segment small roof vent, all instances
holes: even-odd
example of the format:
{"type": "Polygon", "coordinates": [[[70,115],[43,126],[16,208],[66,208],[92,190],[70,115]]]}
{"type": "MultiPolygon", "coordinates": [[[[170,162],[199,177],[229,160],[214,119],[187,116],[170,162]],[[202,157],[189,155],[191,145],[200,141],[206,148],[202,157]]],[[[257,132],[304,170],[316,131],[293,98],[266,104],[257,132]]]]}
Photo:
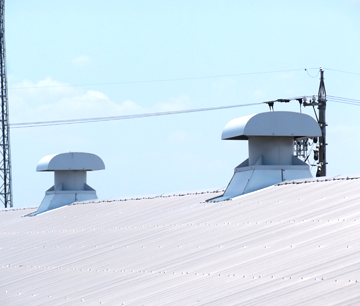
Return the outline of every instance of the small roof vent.
{"type": "Polygon", "coordinates": [[[35,171],[41,172],[46,171],[54,171],[54,184],[51,188],[47,190],[43,200],[37,211],[31,214],[32,216],[44,212],[70,204],[74,202],[95,199],[97,199],[96,191],[87,184],[87,177],[86,172],[89,171],[105,169],[105,166],[101,158],[94,154],[77,152],[71,152],[67,153],[64,153],[46,156],[40,160],[35,171]]]}
{"type": "Polygon", "coordinates": [[[293,145],[294,139],[317,137],[321,136],[321,131],[317,122],[310,116],[305,114],[292,112],[266,112],[235,119],[229,122],[225,127],[222,134],[222,140],[248,140],[249,158],[244,161],[234,169],[234,174],[225,192],[222,196],[215,198],[209,200],[214,201],[220,201],[232,198],[276,184],[286,180],[290,180],[307,178],[311,178],[312,176],[308,165],[293,155],[293,145]]]}

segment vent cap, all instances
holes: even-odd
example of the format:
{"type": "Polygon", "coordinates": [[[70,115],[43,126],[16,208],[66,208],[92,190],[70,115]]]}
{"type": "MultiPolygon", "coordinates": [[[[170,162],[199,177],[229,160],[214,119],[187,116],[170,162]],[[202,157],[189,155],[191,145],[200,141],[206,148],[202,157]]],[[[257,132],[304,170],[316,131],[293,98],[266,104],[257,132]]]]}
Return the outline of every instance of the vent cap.
{"type": "Polygon", "coordinates": [[[238,118],[231,120],[225,127],[222,133],[222,140],[248,140],[248,136],[288,136],[296,138],[300,138],[317,137],[321,136],[321,131],[319,125],[311,116],[302,113],[281,111],[275,112],[266,112],[238,118]]]}
{"type": "Polygon", "coordinates": [[[105,169],[105,165],[101,158],[96,155],[91,153],[73,152],[66,152],[68,153],[63,153],[46,156],[41,159],[38,164],[36,170],[37,172],[46,171],[71,170],[84,170],[86,171],[101,170],[105,169]]]}

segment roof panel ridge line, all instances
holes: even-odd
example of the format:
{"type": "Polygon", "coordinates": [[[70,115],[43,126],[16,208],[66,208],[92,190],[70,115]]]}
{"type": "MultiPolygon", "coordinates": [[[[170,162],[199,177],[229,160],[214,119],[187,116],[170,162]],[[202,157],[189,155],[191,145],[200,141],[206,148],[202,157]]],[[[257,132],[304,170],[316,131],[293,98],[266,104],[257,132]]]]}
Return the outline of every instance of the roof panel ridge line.
{"type": "Polygon", "coordinates": [[[294,180],[290,180],[278,183],[273,186],[278,186],[290,184],[302,184],[315,183],[319,183],[335,181],[354,180],[360,179],[360,176],[356,175],[352,176],[341,177],[343,176],[335,175],[337,176],[328,176],[320,178],[319,177],[310,179],[312,178],[294,180]]]}
{"type": "Polygon", "coordinates": [[[168,195],[163,193],[163,194],[151,196],[131,196],[124,198],[117,198],[99,199],[83,201],[80,201],[74,202],[68,205],[83,205],[87,204],[113,202],[120,201],[118,202],[125,201],[130,201],[147,200],[159,198],[180,197],[184,196],[199,195],[213,193],[218,193],[223,192],[223,188],[218,188],[216,189],[212,189],[205,191],[182,193],[168,194],[168,195]]]}

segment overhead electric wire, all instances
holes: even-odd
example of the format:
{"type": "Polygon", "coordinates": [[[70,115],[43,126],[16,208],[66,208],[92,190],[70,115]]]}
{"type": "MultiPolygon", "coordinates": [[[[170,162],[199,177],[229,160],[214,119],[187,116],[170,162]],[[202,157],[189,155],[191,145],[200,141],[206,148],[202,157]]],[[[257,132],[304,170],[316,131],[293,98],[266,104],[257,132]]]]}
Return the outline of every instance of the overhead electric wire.
{"type": "Polygon", "coordinates": [[[343,104],[352,105],[356,106],[360,106],[360,104],[359,103],[355,103],[340,101],[335,101],[337,100],[333,101],[335,100],[331,101],[331,102],[343,104]]]}
{"type": "MultiPolygon", "coordinates": [[[[203,108],[182,110],[172,111],[158,112],[116,116],[98,117],[89,118],[69,119],[62,120],[40,121],[35,122],[15,123],[10,124],[10,128],[21,128],[40,127],[60,125],[78,124],[85,123],[92,123],[110,121],[133,119],[140,118],[151,117],[180,114],[189,113],[200,112],[233,108],[266,104],[270,105],[276,102],[289,102],[293,100],[297,100],[303,98],[311,98],[315,95],[307,95],[299,97],[294,97],[287,99],[280,99],[269,101],[254,103],[223,106],[203,108]]],[[[327,96],[327,100],[331,102],[347,104],[353,105],[360,106],[360,100],[353,99],[334,96],[327,96]]]]}
{"type": "MultiPolygon", "coordinates": [[[[48,88],[71,87],[89,86],[110,85],[128,84],[145,83],[166,82],[191,80],[206,79],[214,78],[229,77],[242,76],[251,75],[266,74],[286,72],[301,71],[305,69],[289,69],[287,70],[268,71],[258,72],[253,72],[243,73],[231,74],[219,75],[205,76],[189,77],[181,78],[159,79],[149,80],[127,81],[112,82],[102,83],[84,84],[80,84],[70,85],[72,84],[64,85],[42,86],[35,86],[13,87],[9,87],[9,89],[37,89],[48,88]]],[[[307,68],[310,69],[319,69],[317,68],[307,68]]]]}
{"type": "Polygon", "coordinates": [[[360,100],[347,98],[342,97],[332,96],[328,95],[327,98],[328,101],[338,103],[346,104],[351,105],[360,106],[360,100]]]}
{"type": "MultiPolygon", "coordinates": [[[[50,86],[34,86],[12,87],[7,88],[9,89],[34,89],[51,88],[72,87],[91,86],[112,85],[129,84],[146,83],[167,82],[178,81],[195,80],[215,78],[228,77],[242,76],[253,75],[266,74],[287,72],[300,71],[304,71],[303,67],[296,69],[278,70],[272,71],[252,72],[231,74],[204,76],[189,77],[179,78],[159,79],[147,80],[123,81],[115,82],[93,83],[81,84],[54,85],[50,86]]],[[[350,74],[356,75],[360,75],[360,73],[346,71],[329,68],[324,68],[324,69],[332,71],[350,74]]],[[[319,69],[317,68],[305,68],[305,70],[311,77],[315,78],[318,74],[315,76],[311,76],[308,71],[309,70],[319,69]]]]}
{"type": "Polygon", "coordinates": [[[360,75],[360,73],[347,71],[335,69],[329,68],[323,68],[330,71],[332,71],[344,73],[356,75],[360,75]]]}
{"type": "Polygon", "coordinates": [[[359,99],[355,99],[342,97],[327,95],[327,99],[328,98],[335,100],[340,100],[344,101],[353,102],[360,103],[360,100],[359,99]]]}
{"type": "Polygon", "coordinates": [[[10,124],[10,128],[22,128],[39,127],[59,125],[64,125],[86,123],[100,122],[107,121],[122,120],[149,117],[180,114],[187,113],[199,112],[224,109],[235,108],[239,107],[259,105],[263,104],[268,102],[257,102],[259,103],[241,104],[237,105],[223,106],[204,108],[192,109],[172,111],[159,112],[149,113],[145,113],[129,115],[102,117],[89,118],[75,119],[62,120],[42,121],[36,122],[16,123],[10,124]]]}
{"type": "MultiPolygon", "coordinates": [[[[320,71],[319,70],[315,76],[310,75],[307,69],[305,68],[306,73],[307,71],[308,76],[312,78],[316,78],[319,74],[320,71]]],[[[311,69],[311,68],[310,67],[310,69],[311,69]]]]}

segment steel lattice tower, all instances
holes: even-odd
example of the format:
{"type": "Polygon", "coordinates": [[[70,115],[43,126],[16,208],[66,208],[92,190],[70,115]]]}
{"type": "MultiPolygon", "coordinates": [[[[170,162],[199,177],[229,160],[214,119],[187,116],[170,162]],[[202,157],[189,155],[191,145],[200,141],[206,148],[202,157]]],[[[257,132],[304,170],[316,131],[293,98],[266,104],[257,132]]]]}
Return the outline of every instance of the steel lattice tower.
{"type": "Polygon", "coordinates": [[[0,74],[1,106],[1,122],[0,145],[0,201],[4,204],[5,208],[13,207],[12,197],[11,176],[11,169],[10,146],[9,123],[8,103],[7,94],[6,62],[5,49],[5,17],[4,19],[5,11],[5,0],[0,0],[0,70],[1,68],[0,74]]]}

